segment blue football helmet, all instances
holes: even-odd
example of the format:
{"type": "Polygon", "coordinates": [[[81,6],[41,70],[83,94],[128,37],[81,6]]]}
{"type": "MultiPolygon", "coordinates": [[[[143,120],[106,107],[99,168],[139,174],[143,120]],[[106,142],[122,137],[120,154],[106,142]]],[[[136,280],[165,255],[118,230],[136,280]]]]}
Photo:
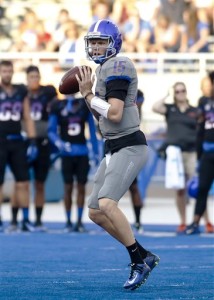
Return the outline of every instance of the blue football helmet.
{"type": "Polygon", "coordinates": [[[187,192],[189,196],[189,197],[194,198],[196,199],[198,194],[198,189],[199,179],[197,175],[193,176],[187,183],[187,192]]]}
{"type": "Polygon", "coordinates": [[[90,27],[90,28],[87,34],[84,38],[85,42],[85,50],[87,54],[87,58],[94,61],[95,63],[100,64],[104,63],[109,58],[118,54],[121,48],[122,42],[122,38],[118,28],[114,23],[109,20],[100,20],[96,22],[90,27]],[[105,47],[106,51],[105,54],[100,55],[99,52],[100,47],[98,46],[95,48],[91,45],[90,41],[97,39],[103,39],[108,40],[108,44],[107,48],[105,47]],[[94,49],[99,53],[95,55],[93,53],[94,49]]]}

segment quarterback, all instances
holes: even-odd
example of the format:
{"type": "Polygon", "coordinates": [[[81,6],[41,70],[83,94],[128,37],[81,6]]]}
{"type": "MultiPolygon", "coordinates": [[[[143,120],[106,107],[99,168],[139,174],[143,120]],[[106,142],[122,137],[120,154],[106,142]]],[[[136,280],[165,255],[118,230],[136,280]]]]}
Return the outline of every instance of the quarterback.
{"type": "Polygon", "coordinates": [[[90,68],[85,66],[80,69],[81,78],[76,75],[79,85],[80,91],[86,102],[89,108],[99,123],[99,129],[105,141],[105,156],[101,162],[94,179],[94,183],[92,191],[88,201],[89,213],[90,219],[104,229],[114,238],[125,246],[129,254],[131,262],[130,264],[131,270],[130,275],[124,285],[125,289],[134,290],[139,287],[145,282],[151,271],[159,262],[159,257],[144,249],[135,238],[130,225],[126,217],[118,206],[118,202],[126,192],[144,165],[147,159],[147,143],[144,134],[139,128],[140,120],[136,100],[138,85],[138,80],[136,70],[132,62],[129,58],[121,56],[117,56],[122,46],[122,38],[117,26],[109,20],[99,20],[91,26],[85,38],[85,47],[88,59],[93,61],[99,65],[96,71],[97,82],[95,89],[95,95],[92,91],[92,87],[94,83],[94,77],[92,77],[90,68]]]}

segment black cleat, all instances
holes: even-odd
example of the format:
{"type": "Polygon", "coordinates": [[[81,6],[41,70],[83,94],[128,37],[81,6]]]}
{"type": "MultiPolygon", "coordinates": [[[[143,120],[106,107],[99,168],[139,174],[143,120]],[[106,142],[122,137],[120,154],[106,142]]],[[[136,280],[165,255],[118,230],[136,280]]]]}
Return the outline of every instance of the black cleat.
{"type": "Polygon", "coordinates": [[[9,233],[16,233],[20,232],[20,230],[18,226],[18,223],[16,222],[11,222],[9,226],[7,227],[6,232],[9,233]]]}
{"type": "Polygon", "coordinates": [[[80,222],[81,223],[77,223],[74,228],[74,230],[75,232],[84,233],[88,232],[82,223],[80,222]]]}
{"type": "Polygon", "coordinates": [[[63,232],[68,233],[73,231],[73,226],[71,222],[69,221],[68,221],[65,226],[63,230],[63,232]]]}
{"type": "Polygon", "coordinates": [[[28,221],[23,221],[22,224],[21,230],[25,232],[34,232],[35,230],[33,225],[28,221]]]}
{"type": "Polygon", "coordinates": [[[144,261],[150,268],[152,270],[159,264],[160,260],[160,258],[156,255],[148,251],[147,256],[144,260],[144,261]]]}
{"type": "Polygon", "coordinates": [[[150,267],[145,263],[141,264],[138,264],[132,263],[130,264],[131,268],[129,279],[125,282],[124,286],[123,286],[125,289],[134,290],[138,288],[143,284],[145,283],[151,271],[150,267]]]}
{"type": "Polygon", "coordinates": [[[186,230],[186,234],[189,235],[200,234],[200,232],[199,225],[195,223],[190,224],[192,225],[187,226],[186,230]]]}
{"type": "Polygon", "coordinates": [[[46,232],[47,230],[47,229],[43,224],[41,221],[37,221],[36,223],[35,221],[34,228],[36,232],[46,232]]]}

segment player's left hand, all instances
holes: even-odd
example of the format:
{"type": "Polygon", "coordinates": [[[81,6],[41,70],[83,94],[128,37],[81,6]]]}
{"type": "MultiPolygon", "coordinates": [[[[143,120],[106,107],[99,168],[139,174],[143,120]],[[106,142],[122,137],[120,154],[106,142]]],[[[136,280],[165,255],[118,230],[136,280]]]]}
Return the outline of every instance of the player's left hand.
{"type": "Polygon", "coordinates": [[[77,80],[79,84],[79,88],[80,92],[84,98],[88,93],[92,92],[92,88],[94,83],[95,77],[91,77],[91,69],[89,67],[85,66],[84,66],[80,68],[79,69],[81,77],[81,79],[76,75],[77,80]]]}
{"type": "Polygon", "coordinates": [[[62,155],[71,155],[73,151],[72,148],[71,144],[68,142],[64,142],[63,150],[62,151],[62,155]]]}
{"type": "Polygon", "coordinates": [[[27,149],[27,159],[28,163],[30,163],[37,159],[38,155],[38,149],[36,144],[35,139],[29,139],[29,145],[27,149]]]}

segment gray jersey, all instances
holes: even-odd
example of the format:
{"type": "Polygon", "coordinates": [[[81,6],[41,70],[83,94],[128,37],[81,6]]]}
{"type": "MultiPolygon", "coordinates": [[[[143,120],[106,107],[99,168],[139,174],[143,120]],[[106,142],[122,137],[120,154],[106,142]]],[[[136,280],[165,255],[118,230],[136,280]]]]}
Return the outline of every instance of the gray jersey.
{"type": "Polygon", "coordinates": [[[136,105],[136,99],[138,82],[136,70],[132,62],[129,58],[125,57],[113,57],[105,62],[104,64],[98,67],[96,71],[97,81],[95,92],[97,96],[106,101],[105,97],[106,93],[106,83],[111,80],[118,79],[124,79],[130,82],[128,89],[126,98],[124,104],[124,108],[122,118],[119,123],[114,123],[100,115],[99,122],[99,127],[104,138],[107,139],[115,139],[123,136],[128,135],[140,130],[140,121],[139,116],[138,109],[136,105]]]}

